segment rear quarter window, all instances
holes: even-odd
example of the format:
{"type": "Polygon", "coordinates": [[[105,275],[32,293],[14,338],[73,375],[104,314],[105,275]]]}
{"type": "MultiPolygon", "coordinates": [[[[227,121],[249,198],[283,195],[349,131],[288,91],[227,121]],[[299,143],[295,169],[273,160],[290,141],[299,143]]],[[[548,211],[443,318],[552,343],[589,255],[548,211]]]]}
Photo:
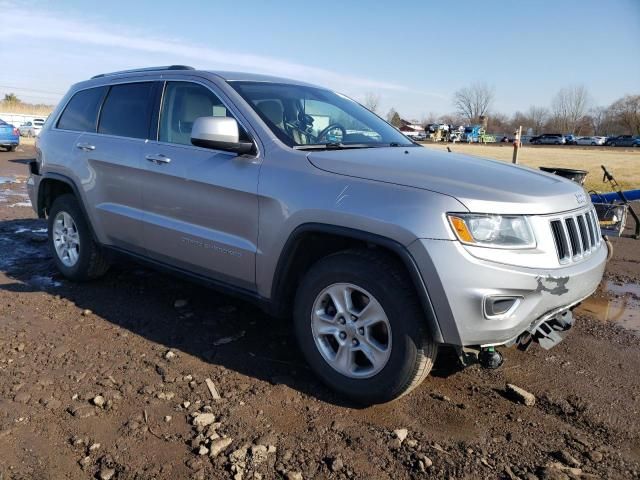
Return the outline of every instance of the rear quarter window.
{"type": "Polygon", "coordinates": [[[78,131],[95,132],[96,128],[99,108],[108,87],[95,87],[77,92],[71,99],[65,108],[57,124],[57,128],[68,130],[78,131]]]}
{"type": "Polygon", "coordinates": [[[148,139],[151,117],[151,112],[153,104],[153,82],[148,82],[114,85],[110,89],[101,111],[98,127],[98,133],[141,139],[148,139]]]}

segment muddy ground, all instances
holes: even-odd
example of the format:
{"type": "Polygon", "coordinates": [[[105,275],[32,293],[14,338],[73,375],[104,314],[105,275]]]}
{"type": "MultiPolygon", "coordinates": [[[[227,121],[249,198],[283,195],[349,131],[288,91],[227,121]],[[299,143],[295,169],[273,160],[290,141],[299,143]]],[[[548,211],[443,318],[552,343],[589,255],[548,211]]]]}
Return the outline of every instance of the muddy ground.
{"type": "Polygon", "coordinates": [[[394,403],[367,408],[350,405],[320,384],[309,372],[295,346],[288,323],[270,318],[246,303],[127,262],[118,262],[102,280],[80,285],[63,280],[55,271],[46,244],[46,224],[35,218],[25,195],[26,166],[22,162],[33,154],[29,148],[17,153],[0,153],[0,176],[16,178],[19,183],[0,183],[0,479],[145,479],[290,478],[402,479],[407,478],[503,479],[640,478],[640,335],[637,331],[640,275],[640,241],[615,240],[615,254],[606,274],[607,287],[577,312],[577,323],[566,340],[550,352],[534,347],[526,353],[505,349],[506,365],[495,372],[472,366],[460,371],[451,352],[443,349],[432,375],[414,392],[394,403]],[[507,382],[518,385],[537,396],[534,407],[516,403],[504,393],[507,382]],[[210,378],[221,398],[214,401],[205,380],[210,378]],[[407,428],[407,437],[402,442],[393,431],[407,428]]]}

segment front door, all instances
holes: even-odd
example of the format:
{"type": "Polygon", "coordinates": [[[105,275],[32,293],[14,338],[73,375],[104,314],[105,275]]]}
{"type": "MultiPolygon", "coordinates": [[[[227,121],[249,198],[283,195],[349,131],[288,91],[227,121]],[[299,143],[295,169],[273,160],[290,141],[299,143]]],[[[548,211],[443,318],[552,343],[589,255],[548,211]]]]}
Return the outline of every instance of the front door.
{"type": "Polygon", "coordinates": [[[257,189],[260,164],[257,158],[252,156],[238,156],[232,153],[192,146],[190,141],[191,129],[196,118],[206,116],[233,116],[229,110],[209,87],[188,81],[168,81],[164,85],[158,125],[158,140],[147,142],[144,151],[144,174],[142,189],[145,218],[143,232],[147,254],[159,261],[185,270],[251,290],[255,289],[255,260],[258,232],[258,210],[257,189]]]}

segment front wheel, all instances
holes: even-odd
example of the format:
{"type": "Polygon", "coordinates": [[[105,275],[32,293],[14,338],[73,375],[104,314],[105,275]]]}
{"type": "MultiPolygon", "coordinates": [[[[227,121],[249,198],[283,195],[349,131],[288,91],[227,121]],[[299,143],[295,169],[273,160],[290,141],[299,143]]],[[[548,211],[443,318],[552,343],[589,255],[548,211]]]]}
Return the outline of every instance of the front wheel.
{"type": "Polygon", "coordinates": [[[328,386],[360,403],[369,404],[386,402],[406,394],[422,382],[432,368],[437,352],[437,346],[427,331],[424,315],[412,284],[400,264],[391,257],[368,250],[354,250],[333,254],[319,261],[305,275],[296,294],[294,312],[295,332],[302,351],[312,369],[328,386]]]}
{"type": "Polygon", "coordinates": [[[94,240],[88,224],[75,197],[69,193],[56,198],[51,207],[48,220],[48,241],[53,254],[55,264],[61,273],[67,278],[74,281],[83,281],[99,277],[108,270],[109,265],[100,248],[94,240]]]}

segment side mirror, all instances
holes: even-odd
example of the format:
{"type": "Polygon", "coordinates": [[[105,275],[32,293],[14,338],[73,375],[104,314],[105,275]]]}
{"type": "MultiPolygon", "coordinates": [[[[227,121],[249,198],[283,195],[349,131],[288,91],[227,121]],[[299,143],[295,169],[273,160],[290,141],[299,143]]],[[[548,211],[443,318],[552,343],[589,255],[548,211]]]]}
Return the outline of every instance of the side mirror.
{"type": "Polygon", "coordinates": [[[191,139],[191,143],[196,146],[232,152],[239,154],[244,154],[252,152],[255,145],[251,142],[243,142],[239,140],[239,129],[237,121],[233,118],[227,117],[200,117],[195,120],[192,128],[191,139]]]}

